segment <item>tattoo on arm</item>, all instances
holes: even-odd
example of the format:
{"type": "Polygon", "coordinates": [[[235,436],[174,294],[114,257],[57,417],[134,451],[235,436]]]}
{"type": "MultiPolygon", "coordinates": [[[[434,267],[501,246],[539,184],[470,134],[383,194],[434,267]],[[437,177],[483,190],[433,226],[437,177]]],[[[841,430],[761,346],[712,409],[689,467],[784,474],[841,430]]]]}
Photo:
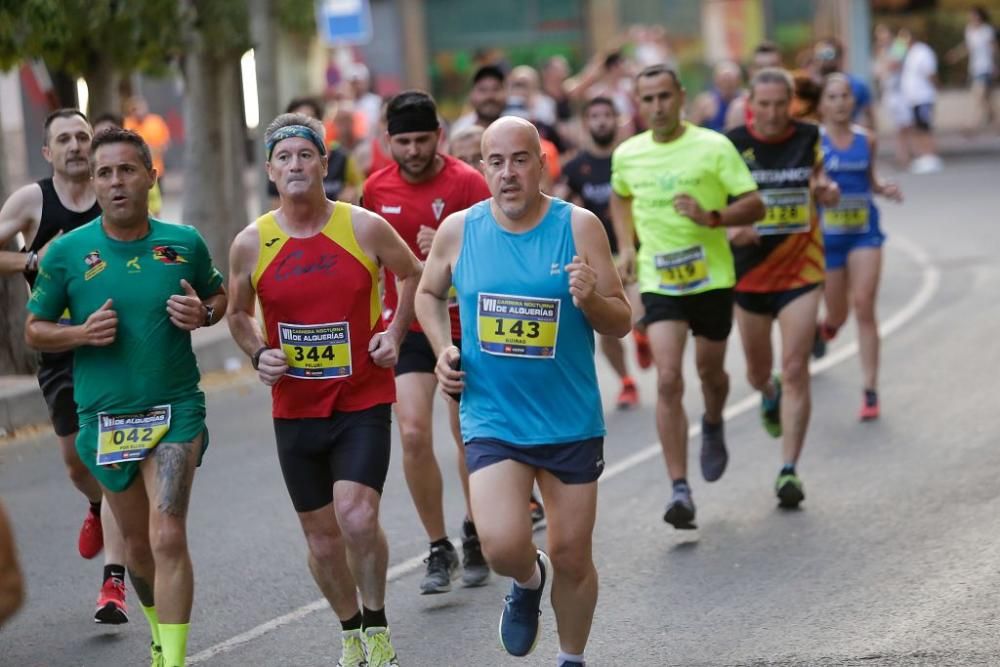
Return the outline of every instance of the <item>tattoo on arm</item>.
{"type": "Polygon", "coordinates": [[[134,590],[142,605],[146,607],[150,607],[154,606],[154,592],[153,583],[136,574],[133,570],[129,568],[128,572],[134,590]]]}
{"type": "Polygon", "coordinates": [[[198,444],[197,440],[194,444],[184,443],[160,443],[156,449],[157,476],[159,489],[159,497],[157,501],[157,509],[167,515],[179,518],[186,517],[191,489],[188,467],[189,448],[198,444]]]}

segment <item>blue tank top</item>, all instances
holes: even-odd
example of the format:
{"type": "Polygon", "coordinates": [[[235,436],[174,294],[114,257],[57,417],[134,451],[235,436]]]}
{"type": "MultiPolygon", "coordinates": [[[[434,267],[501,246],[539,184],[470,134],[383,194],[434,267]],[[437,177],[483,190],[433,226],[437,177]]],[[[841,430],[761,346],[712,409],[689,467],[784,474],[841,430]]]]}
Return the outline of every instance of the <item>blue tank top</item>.
{"type": "Polygon", "coordinates": [[[714,98],[716,103],[716,112],[714,116],[703,122],[702,126],[716,131],[722,133],[725,131],[725,122],[727,113],[732,100],[726,100],[717,89],[712,88],[709,92],[714,98]]]}
{"type": "Polygon", "coordinates": [[[466,373],[460,408],[462,437],[465,443],[474,438],[494,438],[518,446],[568,443],[600,436],[606,433],[594,359],[594,332],[581,310],[573,305],[564,268],[576,253],[571,224],[572,205],[552,197],[549,209],[536,227],[524,233],[512,233],[496,222],[487,199],[467,210],[461,251],[454,270],[453,283],[457,291],[462,331],[462,369],[466,373]]]}
{"type": "Polygon", "coordinates": [[[838,148],[825,131],[821,131],[821,144],[823,155],[824,167],[827,173],[839,186],[841,193],[841,202],[836,208],[821,208],[824,233],[828,235],[879,233],[879,212],[874,204],[869,174],[872,156],[867,138],[863,132],[855,131],[851,145],[845,150],[838,148]]]}

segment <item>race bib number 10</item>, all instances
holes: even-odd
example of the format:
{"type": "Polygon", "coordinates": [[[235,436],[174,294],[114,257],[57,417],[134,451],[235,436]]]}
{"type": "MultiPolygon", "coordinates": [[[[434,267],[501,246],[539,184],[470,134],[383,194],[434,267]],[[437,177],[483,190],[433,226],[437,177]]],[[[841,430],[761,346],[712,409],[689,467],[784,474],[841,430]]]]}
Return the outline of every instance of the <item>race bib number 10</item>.
{"type": "Polygon", "coordinates": [[[144,459],[166,434],[170,430],[171,405],[160,405],[140,413],[117,415],[98,413],[98,436],[97,465],[111,465],[128,461],[138,461],[144,459]]]}
{"type": "Polygon", "coordinates": [[[287,376],[303,379],[324,379],[349,377],[352,371],[349,326],[347,322],[310,325],[303,325],[279,323],[278,330],[281,348],[285,354],[289,368],[286,372],[287,376]]]}
{"type": "Polygon", "coordinates": [[[755,224],[755,228],[760,235],[803,233],[810,231],[811,206],[810,195],[808,187],[767,190],[759,191],[766,207],[766,214],[763,220],[755,224]]]}
{"type": "Polygon", "coordinates": [[[480,349],[488,354],[539,359],[551,359],[555,357],[558,334],[560,300],[535,297],[526,297],[484,293],[478,293],[478,330],[480,349]]]}

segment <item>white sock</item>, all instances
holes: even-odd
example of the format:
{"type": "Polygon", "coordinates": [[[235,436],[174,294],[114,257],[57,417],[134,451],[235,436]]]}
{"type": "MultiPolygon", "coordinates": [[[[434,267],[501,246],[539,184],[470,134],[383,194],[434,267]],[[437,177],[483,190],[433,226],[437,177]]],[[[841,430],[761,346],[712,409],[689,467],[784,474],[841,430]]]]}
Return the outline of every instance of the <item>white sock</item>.
{"type": "Polygon", "coordinates": [[[585,665],[584,656],[583,654],[569,654],[560,650],[557,656],[557,663],[559,667],[561,667],[568,662],[576,662],[585,665]]]}
{"type": "Polygon", "coordinates": [[[541,572],[536,558],[534,565],[534,571],[531,577],[527,580],[523,582],[515,580],[515,584],[520,588],[532,590],[537,590],[542,585],[541,572]]]}

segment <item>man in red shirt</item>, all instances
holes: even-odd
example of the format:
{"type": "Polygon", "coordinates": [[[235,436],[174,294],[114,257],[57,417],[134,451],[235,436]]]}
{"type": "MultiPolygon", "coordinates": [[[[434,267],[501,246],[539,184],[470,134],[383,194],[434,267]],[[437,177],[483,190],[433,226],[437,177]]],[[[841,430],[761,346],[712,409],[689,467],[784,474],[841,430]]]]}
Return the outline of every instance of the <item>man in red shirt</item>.
{"type": "MultiPolygon", "coordinates": [[[[419,258],[426,259],[438,226],[447,216],[488,198],[490,194],[483,175],[465,163],[437,151],[441,134],[435,102],[427,93],[407,90],[390,100],[386,110],[388,144],[394,163],[372,174],[364,184],[362,205],[383,217],[391,224],[419,258]]],[[[421,328],[414,321],[402,343],[395,371],[398,397],[395,409],[403,447],[403,466],[408,487],[430,543],[426,575],[421,585],[422,594],[447,593],[458,574],[459,558],[447,535],[444,516],[442,476],[433,450],[432,419],[436,382],[434,372],[436,358],[421,328]]],[[[467,512],[462,531],[464,559],[463,584],[476,587],[486,582],[490,572],[482,555],[468,504],[468,475],[463,452],[458,458],[467,512]]],[[[397,300],[395,281],[387,274],[385,294],[385,317],[390,320],[396,316],[397,300]]],[[[452,432],[461,451],[462,443],[458,422],[458,403],[449,401],[452,432]]],[[[457,307],[451,306],[452,338],[459,345],[460,329],[457,307]]]]}

